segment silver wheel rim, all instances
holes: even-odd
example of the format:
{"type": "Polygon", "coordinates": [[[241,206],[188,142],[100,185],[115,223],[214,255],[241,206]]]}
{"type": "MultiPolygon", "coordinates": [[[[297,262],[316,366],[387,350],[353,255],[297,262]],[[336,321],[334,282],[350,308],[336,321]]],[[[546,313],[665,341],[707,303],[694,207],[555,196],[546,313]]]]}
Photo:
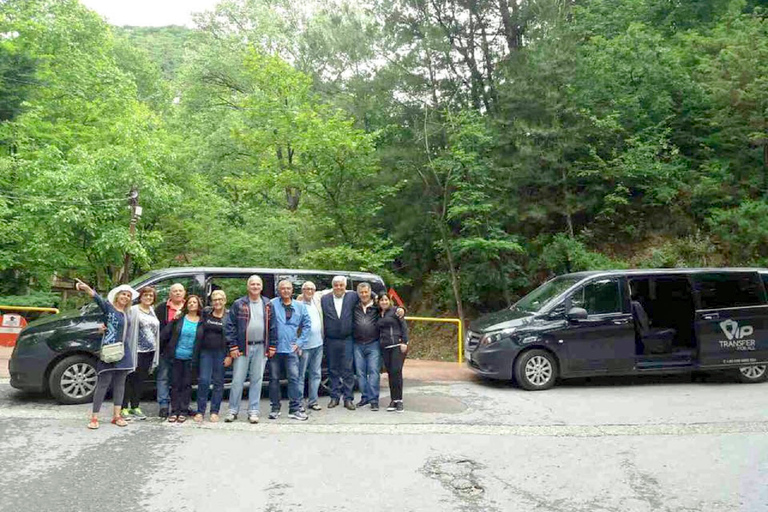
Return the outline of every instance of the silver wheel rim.
{"type": "Polygon", "coordinates": [[[72,399],[81,399],[93,393],[96,387],[97,373],[95,369],[91,364],[85,363],[77,363],[66,368],[62,375],[60,382],[60,387],[63,394],[72,399]]]}
{"type": "Polygon", "coordinates": [[[753,366],[740,367],[741,374],[750,379],[756,379],[760,378],[765,374],[766,370],[766,365],[757,365],[753,366]]]}
{"type": "Polygon", "coordinates": [[[524,369],[526,378],[530,383],[536,386],[542,386],[548,383],[551,379],[553,375],[553,367],[550,361],[545,356],[536,355],[527,361],[524,369]]]}

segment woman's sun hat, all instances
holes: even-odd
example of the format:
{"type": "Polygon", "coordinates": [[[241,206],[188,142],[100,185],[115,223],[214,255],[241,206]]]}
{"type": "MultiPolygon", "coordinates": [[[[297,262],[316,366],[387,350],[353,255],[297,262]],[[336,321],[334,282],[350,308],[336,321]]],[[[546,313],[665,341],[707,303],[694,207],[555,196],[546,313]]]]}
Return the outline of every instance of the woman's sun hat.
{"type": "Polygon", "coordinates": [[[116,296],[121,292],[127,291],[131,293],[131,299],[134,300],[139,296],[138,292],[129,285],[124,284],[116,287],[111,290],[108,294],[107,299],[110,303],[114,303],[116,296]]]}

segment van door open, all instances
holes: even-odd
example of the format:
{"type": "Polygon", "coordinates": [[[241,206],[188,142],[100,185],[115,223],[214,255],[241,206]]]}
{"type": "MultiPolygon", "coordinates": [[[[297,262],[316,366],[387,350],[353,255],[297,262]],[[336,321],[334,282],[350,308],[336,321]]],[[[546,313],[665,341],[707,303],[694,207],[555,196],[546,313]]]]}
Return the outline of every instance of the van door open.
{"type": "Polygon", "coordinates": [[[766,362],[768,358],[768,307],[762,282],[757,272],[707,272],[694,275],[694,284],[697,297],[696,329],[699,351],[698,356],[701,367],[733,366],[766,362]]]}

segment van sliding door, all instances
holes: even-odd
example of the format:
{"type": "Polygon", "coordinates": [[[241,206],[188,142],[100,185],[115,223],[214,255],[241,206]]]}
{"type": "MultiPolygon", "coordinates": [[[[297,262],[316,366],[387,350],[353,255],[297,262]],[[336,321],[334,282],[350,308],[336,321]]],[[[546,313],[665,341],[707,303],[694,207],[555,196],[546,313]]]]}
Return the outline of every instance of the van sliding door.
{"type": "Polygon", "coordinates": [[[700,365],[709,367],[751,364],[768,361],[768,307],[763,287],[757,272],[708,272],[695,275],[694,282],[697,298],[697,307],[695,325],[700,365]]]}

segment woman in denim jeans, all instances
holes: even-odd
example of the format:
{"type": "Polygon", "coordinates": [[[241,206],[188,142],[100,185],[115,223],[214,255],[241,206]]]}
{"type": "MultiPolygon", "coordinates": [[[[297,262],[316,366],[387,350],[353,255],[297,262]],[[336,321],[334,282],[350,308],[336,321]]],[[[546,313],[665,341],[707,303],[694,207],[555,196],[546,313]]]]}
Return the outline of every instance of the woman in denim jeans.
{"type": "Polygon", "coordinates": [[[204,417],[210,392],[210,385],[213,384],[213,391],[211,396],[210,421],[215,423],[219,421],[219,412],[223,396],[224,384],[224,367],[231,365],[231,359],[227,355],[227,346],[223,329],[226,313],[226,293],[222,290],[216,290],[211,293],[212,311],[206,311],[203,316],[201,328],[198,329],[196,346],[198,365],[198,372],[197,413],[194,418],[195,422],[201,423],[204,417]]]}

